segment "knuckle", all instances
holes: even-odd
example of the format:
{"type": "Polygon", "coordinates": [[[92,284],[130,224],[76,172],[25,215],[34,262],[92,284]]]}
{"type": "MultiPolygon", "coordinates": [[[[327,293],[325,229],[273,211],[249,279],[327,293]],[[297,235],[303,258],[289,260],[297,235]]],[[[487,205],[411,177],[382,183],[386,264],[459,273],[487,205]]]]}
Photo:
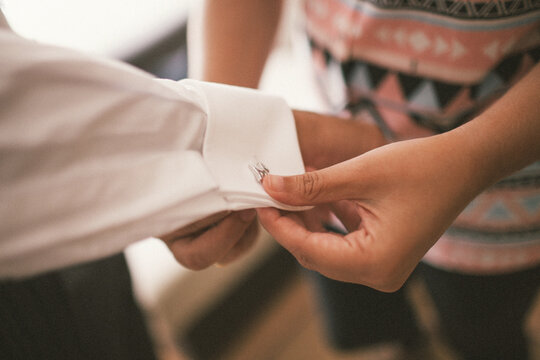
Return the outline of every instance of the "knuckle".
{"type": "Polygon", "coordinates": [[[321,176],[316,172],[308,172],[301,177],[298,186],[301,192],[307,200],[314,200],[318,198],[322,190],[323,186],[321,176]]]}
{"type": "Polygon", "coordinates": [[[405,279],[397,273],[392,271],[387,271],[383,273],[377,279],[375,285],[377,289],[383,292],[391,293],[399,290],[403,286],[405,279]]]}
{"type": "Polygon", "coordinates": [[[380,291],[388,293],[392,293],[397,291],[402,287],[403,283],[398,281],[393,280],[391,281],[385,282],[380,285],[379,288],[380,291]]]}
{"type": "Polygon", "coordinates": [[[300,254],[295,255],[295,256],[299,264],[303,267],[309,270],[313,270],[314,268],[313,262],[307,257],[306,256],[301,254],[300,254]]]}

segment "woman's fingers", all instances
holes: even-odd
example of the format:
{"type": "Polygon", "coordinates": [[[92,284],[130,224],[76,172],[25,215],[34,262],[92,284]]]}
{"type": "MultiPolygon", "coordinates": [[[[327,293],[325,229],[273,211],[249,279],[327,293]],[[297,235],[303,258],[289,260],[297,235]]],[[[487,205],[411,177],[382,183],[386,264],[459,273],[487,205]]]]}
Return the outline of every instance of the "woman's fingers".
{"type": "Polygon", "coordinates": [[[350,269],[343,268],[344,265],[348,265],[352,263],[352,259],[361,259],[356,252],[356,249],[352,248],[344,236],[333,233],[325,232],[312,232],[307,229],[305,224],[297,213],[289,213],[282,215],[278,210],[271,208],[265,208],[263,209],[257,209],[260,221],[270,234],[299,261],[301,265],[307,268],[316,270],[328,276],[339,278],[347,275],[342,273],[342,269],[350,273],[350,269]]]}
{"type": "Polygon", "coordinates": [[[345,200],[341,200],[330,204],[330,208],[335,215],[341,222],[344,225],[348,232],[352,232],[357,230],[360,227],[362,220],[358,210],[359,210],[359,205],[354,201],[345,200]]]}

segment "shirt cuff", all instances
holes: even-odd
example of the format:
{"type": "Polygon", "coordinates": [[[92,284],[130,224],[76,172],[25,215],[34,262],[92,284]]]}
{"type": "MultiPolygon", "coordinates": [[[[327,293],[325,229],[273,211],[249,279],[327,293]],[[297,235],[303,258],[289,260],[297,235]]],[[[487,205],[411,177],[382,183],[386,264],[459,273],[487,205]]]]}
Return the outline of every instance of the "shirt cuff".
{"type": "Polygon", "coordinates": [[[285,176],[303,174],[305,170],[298,142],[294,118],[288,104],[281,98],[250,89],[220,84],[203,82],[189,79],[181,81],[182,85],[199,93],[204,100],[207,116],[207,126],[202,151],[204,160],[217,183],[220,192],[227,202],[229,210],[239,210],[249,208],[270,206],[288,210],[302,210],[308,208],[282,204],[271,198],[257,181],[249,168],[250,163],[262,162],[271,173],[285,176]]]}

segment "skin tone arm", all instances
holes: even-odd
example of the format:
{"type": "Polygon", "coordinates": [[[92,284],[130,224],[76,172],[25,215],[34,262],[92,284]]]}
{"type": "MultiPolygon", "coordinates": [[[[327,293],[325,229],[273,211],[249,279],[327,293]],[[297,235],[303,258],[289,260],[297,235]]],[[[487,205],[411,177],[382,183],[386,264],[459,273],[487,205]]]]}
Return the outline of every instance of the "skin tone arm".
{"type": "MultiPolygon", "coordinates": [[[[202,40],[190,44],[190,51],[200,52],[199,56],[193,57],[199,61],[193,67],[201,66],[195,75],[203,80],[255,88],[258,84],[267,58],[272,48],[281,15],[282,0],[255,1],[251,0],[207,0],[203,5],[201,17],[194,21],[197,25],[189,30],[202,35],[202,40]]],[[[188,227],[160,237],[168,246],[180,263],[189,268],[196,270],[205,268],[215,263],[225,264],[234,260],[251,247],[257,237],[258,229],[255,210],[245,210],[240,212],[227,213],[214,215],[188,227]]],[[[359,122],[347,122],[340,118],[300,111],[293,111],[304,163],[311,168],[325,167],[350,158],[383,144],[385,140],[376,126],[359,122]]]]}
{"type": "Polygon", "coordinates": [[[355,158],[328,168],[294,177],[267,176],[264,180],[264,188],[272,197],[283,203],[299,205],[312,205],[328,203],[350,233],[344,236],[328,233],[312,224],[305,214],[286,213],[270,208],[258,210],[260,221],[266,229],[306,267],[338,280],[364,284],[383,291],[394,291],[399,289],[423,256],[475,196],[494,183],[540,158],[540,65],[537,65],[503,97],[477,118],[452,131],[431,137],[400,142],[381,147],[355,158]]]}
{"type": "Polygon", "coordinates": [[[195,75],[203,80],[253,88],[257,88],[267,59],[272,49],[280,20],[282,8],[282,0],[253,1],[249,0],[205,0],[202,6],[202,15],[189,30],[201,36],[198,42],[192,41],[189,45],[191,50],[198,52],[198,57],[201,61],[191,65],[200,68],[195,75]]]}

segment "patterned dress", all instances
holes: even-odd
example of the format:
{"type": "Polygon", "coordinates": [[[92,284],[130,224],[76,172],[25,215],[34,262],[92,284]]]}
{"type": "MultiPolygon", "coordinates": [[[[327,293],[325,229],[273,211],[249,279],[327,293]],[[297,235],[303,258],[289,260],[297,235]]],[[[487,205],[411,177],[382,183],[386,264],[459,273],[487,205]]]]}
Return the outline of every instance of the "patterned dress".
{"type": "MultiPolygon", "coordinates": [[[[399,140],[432,135],[453,129],[470,120],[488,106],[540,61],[540,0],[479,1],[475,0],[305,0],[306,24],[319,83],[330,105],[337,109],[345,109],[376,122],[389,139],[399,140]]],[[[426,255],[424,261],[434,266],[463,273],[494,274],[523,269],[540,263],[540,161],[504,179],[481,194],[464,210],[444,235],[426,255]]]]}

